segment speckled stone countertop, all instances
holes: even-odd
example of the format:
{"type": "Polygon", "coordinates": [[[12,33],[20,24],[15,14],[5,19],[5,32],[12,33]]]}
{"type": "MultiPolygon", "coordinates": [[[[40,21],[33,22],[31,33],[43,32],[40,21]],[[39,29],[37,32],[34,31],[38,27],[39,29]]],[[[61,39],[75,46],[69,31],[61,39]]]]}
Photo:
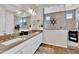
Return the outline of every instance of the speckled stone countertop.
{"type": "MultiPolygon", "coordinates": [[[[41,33],[42,32],[35,33],[34,31],[33,33],[29,33],[28,35],[19,36],[15,38],[22,38],[24,40],[21,40],[12,44],[8,45],[4,45],[0,43],[0,54],[16,46],[22,43],[27,40],[28,40],[33,37],[41,33]]],[[[11,38],[11,40],[12,40],[12,39],[11,38]]]]}

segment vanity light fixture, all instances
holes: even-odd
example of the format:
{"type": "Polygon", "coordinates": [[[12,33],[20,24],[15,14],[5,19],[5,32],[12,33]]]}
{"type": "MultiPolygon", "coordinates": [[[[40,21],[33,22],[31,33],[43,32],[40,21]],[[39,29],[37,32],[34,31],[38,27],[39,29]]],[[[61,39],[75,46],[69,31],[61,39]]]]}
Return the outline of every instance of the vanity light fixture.
{"type": "Polygon", "coordinates": [[[32,15],[36,15],[36,12],[32,12],[32,15]]]}
{"type": "Polygon", "coordinates": [[[31,15],[35,16],[36,14],[36,13],[33,9],[29,9],[28,11],[31,15]]]}

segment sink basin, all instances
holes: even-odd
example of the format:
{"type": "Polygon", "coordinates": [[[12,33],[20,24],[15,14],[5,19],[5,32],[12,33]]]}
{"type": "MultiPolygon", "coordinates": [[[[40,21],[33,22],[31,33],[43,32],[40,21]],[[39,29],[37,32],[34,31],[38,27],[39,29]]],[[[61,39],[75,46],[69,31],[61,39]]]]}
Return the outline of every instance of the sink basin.
{"type": "Polygon", "coordinates": [[[15,39],[10,40],[0,43],[4,45],[9,45],[19,41],[24,40],[21,38],[17,38],[15,39]]]}

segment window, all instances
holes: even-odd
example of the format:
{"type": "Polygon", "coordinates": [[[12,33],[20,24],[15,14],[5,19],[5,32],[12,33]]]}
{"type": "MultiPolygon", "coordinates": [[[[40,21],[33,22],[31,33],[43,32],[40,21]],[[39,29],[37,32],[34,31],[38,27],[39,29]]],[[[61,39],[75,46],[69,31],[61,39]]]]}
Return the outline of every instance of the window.
{"type": "Polygon", "coordinates": [[[73,18],[73,14],[71,12],[70,14],[66,14],[66,19],[72,19],[73,18]]]}
{"type": "Polygon", "coordinates": [[[50,20],[50,16],[46,16],[46,21],[50,20]]]}

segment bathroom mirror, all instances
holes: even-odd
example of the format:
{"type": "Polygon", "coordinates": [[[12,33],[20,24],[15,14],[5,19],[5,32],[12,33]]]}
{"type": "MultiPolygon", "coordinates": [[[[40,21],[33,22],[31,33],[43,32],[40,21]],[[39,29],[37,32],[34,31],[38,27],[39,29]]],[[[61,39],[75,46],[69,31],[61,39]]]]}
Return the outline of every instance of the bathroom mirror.
{"type": "Polygon", "coordinates": [[[25,30],[29,30],[29,28],[31,26],[31,16],[27,16],[27,17],[19,17],[19,16],[15,16],[15,30],[18,30],[18,31],[25,31],[25,30]],[[17,26],[19,26],[17,27],[17,26]],[[16,27],[17,27],[17,28],[16,27]],[[19,27],[19,28],[18,28],[19,27]]]}

